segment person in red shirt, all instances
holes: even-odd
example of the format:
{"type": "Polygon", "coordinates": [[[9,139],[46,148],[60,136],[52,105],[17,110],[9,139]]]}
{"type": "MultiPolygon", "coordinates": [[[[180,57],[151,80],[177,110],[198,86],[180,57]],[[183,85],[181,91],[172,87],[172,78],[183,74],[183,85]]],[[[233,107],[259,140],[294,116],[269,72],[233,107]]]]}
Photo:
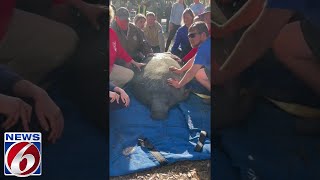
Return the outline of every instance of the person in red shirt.
{"type": "Polygon", "coordinates": [[[124,49],[121,45],[116,33],[113,29],[109,28],[109,42],[110,40],[109,51],[110,55],[109,56],[109,66],[110,80],[115,84],[120,87],[122,87],[128,82],[132,79],[134,74],[132,70],[128,68],[115,64],[114,63],[117,58],[125,60],[127,64],[131,64],[131,63],[135,66],[140,70],[142,70],[140,68],[146,64],[142,63],[139,63],[133,60],[124,49]]]}
{"type": "MultiPolygon", "coordinates": [[[[139,63],[133,60],[130,56],[124,49],[121,45],[121,44],[117,36],[117,33],[111,28],[109,28],[109,67],[110,79],[113,83],[119,87],[122,87],[128,82],[132,79],[134,74],[132,70],[128,68],[115,64],[116,59],[122,59],[128,63],[126,64],[132,64],[138,68],[140,71],[141,69],[140,68],[146,64],[142,63],[139,63]]],[[[109,10],[110,12],[110,22],[112,21],[113,17],[113,10],[110,6],[109,10]]]]}
{"type": "MultiPolygon", "coordinates": [[[[138,63],[131,58],[121,45],[116,33],[112,28],[109,28],[109,54],[110,52],[109,61],[109,66],[110,80],[122,86],[132,79],[133,75],[133,71],[125,67],[114,64],[116,58],[120,58],[124,60],[128,63],[132,63],[134,65],[140,70],[142,70],[140,68],[146,64],[142,63],[138,63]]],[[[111,82],[109,82],[109,89],[110,109],[113,110],[118,109],[124,107],[128,107],[130,102],[130,99],[126,92],[123,89],[111,82]],[[118,100],[121,99],[121,101],[118,100]]],[[[113,19],[114,15],[113,9],[110,5],[109,9],[110,23],[113,19]]]]}

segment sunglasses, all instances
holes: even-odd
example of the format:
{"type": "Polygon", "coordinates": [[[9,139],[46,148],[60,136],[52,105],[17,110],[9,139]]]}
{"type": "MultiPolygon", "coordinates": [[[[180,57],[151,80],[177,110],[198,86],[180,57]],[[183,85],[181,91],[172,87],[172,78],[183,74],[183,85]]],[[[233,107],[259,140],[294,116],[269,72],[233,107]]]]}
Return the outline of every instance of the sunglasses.
{"type": "Polygon", "coordinates": [[[197,35],[195,34],[201,34],[199,33],[190,33],[192,34],[188,34],[188,38],[193,38],[197,35]]]}

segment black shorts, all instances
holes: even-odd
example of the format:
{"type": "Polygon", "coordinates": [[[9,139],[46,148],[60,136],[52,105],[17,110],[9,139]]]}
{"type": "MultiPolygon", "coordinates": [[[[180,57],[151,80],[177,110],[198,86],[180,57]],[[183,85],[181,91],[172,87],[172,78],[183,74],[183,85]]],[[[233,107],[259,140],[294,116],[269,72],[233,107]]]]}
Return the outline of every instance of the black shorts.
{"type": "Polygon", "coordinates": [[[305,20],[301,20],[300,26],[303,33],[304,37],[305,40],[312,52],[315,57],[320,60],[320,28],[310,23],[308,20],[304,19],[305,20]]]}

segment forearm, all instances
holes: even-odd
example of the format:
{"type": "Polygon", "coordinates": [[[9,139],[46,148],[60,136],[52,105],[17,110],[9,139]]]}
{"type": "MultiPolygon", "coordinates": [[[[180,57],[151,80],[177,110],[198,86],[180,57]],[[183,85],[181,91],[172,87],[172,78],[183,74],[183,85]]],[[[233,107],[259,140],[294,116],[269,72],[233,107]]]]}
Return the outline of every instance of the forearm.
{"type": "Polygon", "coordinates": [[[265,5],[265,0],[249,0],[239,11],[235,14],[221,27],[224,34],[228,34],[238,30],[253,23],[259,16],[261,13],[265,5]]]}
{"type": "Polygon", "coordinates": [[[192,68],[189,69],[180,81],[179,83],[179,87],[183,87],[184,86],[193,79],[198,70],[201,68],[201,65],[193,65],[192,68]]]}
{"type": "Polygon", "coordinates": [[[192,66],[194,62],[195,56],[194,56],[181,68],[181,72],[182,70],[183,72],[189,70],[192,66]]]}
{"type": "Polygon", "coordinates": [[[114,92],[117,92],[121,94],[124,90],[121,88],[116,86],[114,89],[114,92]]]}
{"type": "Polygon", "coordinates": [[[292,16],[292,12],[285,10],[264,10],[262,16],[245,32],[235,48],[229,57],[220,69],[224,79],[231,79],[251,65],[260,57],[262,56],[267,49],[272,47],[273,42],[281,30],[292,16]]]}
{"type": "Polygon", "coordinates": [[[20,80],[14,85],[13,89],[13,93],[18,96],[20,97],[31,98],[35,100],[39,98],[40,96],[47,95],[46,91],[39,87],[29,81],[25,80],[20,80]]]}
{"type": "Polygon", "coordinates": [[[130,63],[135,66],[137,66],[139,63],[132,59],[129,63],[130,63]]]}

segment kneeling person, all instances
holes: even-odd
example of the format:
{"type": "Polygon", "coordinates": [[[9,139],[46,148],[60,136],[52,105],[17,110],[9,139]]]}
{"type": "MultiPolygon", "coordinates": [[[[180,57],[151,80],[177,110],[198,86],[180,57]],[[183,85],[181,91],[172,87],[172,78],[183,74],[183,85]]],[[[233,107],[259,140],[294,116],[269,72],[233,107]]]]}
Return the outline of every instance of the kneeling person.
{"type": "Polygon", "coordinates": [[[171,70],[175,72],[180,73],[184,71],[188,71],[186,73],[180,81],[170,78],[168,80],[168,84],[176,88],[180,88],[184,86],[188,83],[195,77],[197,81],[209,91],[211,92],[211,58],[210,54],[211,44],[211,40],[209,37],[209,32],[207,27],[204,22],[196,22],[191,25],[189,29],[188,36],[190,43],[193,48],[198,47],[198,51],[193,61],[191,60],[180,69],[174,67],[170,67],[170,71],[171,70]]]}

